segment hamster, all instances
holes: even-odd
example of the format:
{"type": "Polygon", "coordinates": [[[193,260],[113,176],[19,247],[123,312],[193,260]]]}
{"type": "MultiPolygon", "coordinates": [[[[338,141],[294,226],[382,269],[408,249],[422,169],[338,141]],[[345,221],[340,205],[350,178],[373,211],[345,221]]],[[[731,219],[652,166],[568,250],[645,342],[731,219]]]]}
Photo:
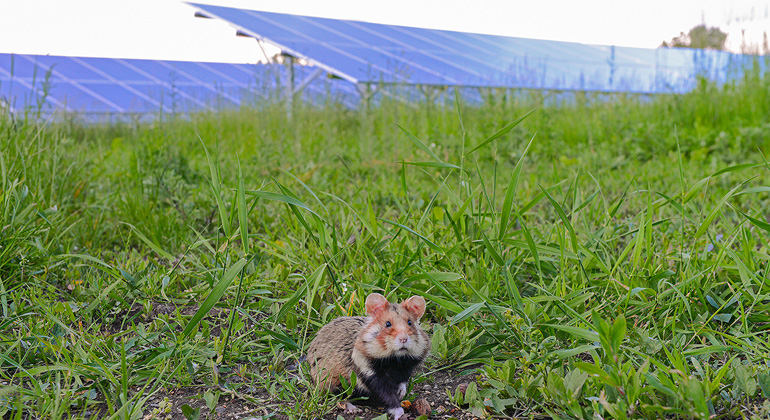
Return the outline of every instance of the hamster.
{"type": "MultiPolygon", "coordinates": [[[[311,377],[315,383],[330,390],[340,389],[340,376],[349,380],[352,372],[356,373],[357,380],[354,396],[368,396],[372,402],[382,404],[394,420],[407,419],[400,404],[406,393],[407,383],[414,369],[427,357],[430,347],[429,335],[420,328],[419,321],[425,311],[426,301],[421,296],[414,296],[399,304],[391,303],[380,293],[372,293],[366,299],[365,305],[367,317],[340,317],[325,325],[310,344],[307,355],[311,377]]],[[[359,409],[347,401],[346,413],[359,413],[359,409]]]]}

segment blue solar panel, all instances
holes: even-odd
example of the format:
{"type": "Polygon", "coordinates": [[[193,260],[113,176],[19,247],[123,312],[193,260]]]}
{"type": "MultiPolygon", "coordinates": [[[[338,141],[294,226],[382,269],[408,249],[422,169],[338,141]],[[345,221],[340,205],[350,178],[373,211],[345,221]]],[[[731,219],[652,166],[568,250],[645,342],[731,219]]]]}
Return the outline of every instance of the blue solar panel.
{"type": "MultiPolygon", "coordinates": [[[[259,106],[274,100],[283,100],[286,87],[291,85],[286,67],[279,64],[261,65],[79,57],[0,54],[0,110],[9,108],[18,113],[28,111],[45,116],[61,113],[78,113],[91,116],[121,114],[155,115],[165,113],[185,113],[215,110],[245,106],[259,106]]],[[[316,103],[324,102],[331,96],[350,107],[357,106],[357,93],[351,84],[326,78],[315,78],[304,84],[301,97],[316,103]]],[[[313,74],[314,68],[305,66],[294,66],[295,83],[299,83],[313,74]]]]}
{"type": "Polygon", "coordinates": [[[189,3],[205,15],[225,20],[242,32],[277,45],[286,53],[305,59],[329,72],[354,83],[373,83],[550,89],[555,90],[585,90],[654,93],[682,92],[691,89],[700,75],[722,83],[736,76],[746,61],[746,57],[725,52],[684,49],[651,49],[589,45],[577,43],[509,37],[302,16],[189,3]]]}

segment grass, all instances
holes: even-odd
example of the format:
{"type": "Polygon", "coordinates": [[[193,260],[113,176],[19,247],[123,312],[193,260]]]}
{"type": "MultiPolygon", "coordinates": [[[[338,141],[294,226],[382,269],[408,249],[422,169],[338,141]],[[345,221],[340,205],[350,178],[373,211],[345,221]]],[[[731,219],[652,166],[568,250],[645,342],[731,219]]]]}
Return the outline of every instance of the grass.
{"type": "Polygon", "coordinates": [[[222,401],[239,402],[242,414],[307,418],[327,415],[340,397],[316,392],[303,373],[290,370],[320,326],[337,316],[362,312],[364,296],[376,290],[396,301],[417,293],[430,301],[424,323],[432,335],[433,352],[420,384],[443,369],[471,367],[477,373],[465,393],[448,390],[452,403],[477,415],[568,418],[709,418],[766,417],[770,411],[768,236],[770,101],[770,79],[750,70],[740,82],[722,87],[703,82],[690,94],[648,98],[583,94],[555,106],[545,93],[491,94],[477,107],[458,102],[411,106],[386,101],[364,113],[330,105],[319,109],[298,104],[289,122],[282,104],[148,124],[87,125],[72,121],[49,123],[0,119],[0,386],[0,415],[4,418],[166,418],[165,410],[222,419],[222,401]],[[157,401],[185,389],[185,399],[157,401]]]}

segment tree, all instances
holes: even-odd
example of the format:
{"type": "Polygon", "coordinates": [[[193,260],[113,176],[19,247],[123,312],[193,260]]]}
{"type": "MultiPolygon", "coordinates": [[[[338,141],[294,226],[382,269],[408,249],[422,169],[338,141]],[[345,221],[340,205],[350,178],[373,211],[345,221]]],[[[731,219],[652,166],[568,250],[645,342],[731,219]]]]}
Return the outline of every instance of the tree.
{"type": "Polygon", "coordinates": [[[674,37],[670,42],[663,41],[661,47],[675,47],[686,48],[709,49],[724,50],[727,34],[716,27],[708,27],[703,24],[691,28],[687,34],[682,32],[678,37],[674,37]]]}

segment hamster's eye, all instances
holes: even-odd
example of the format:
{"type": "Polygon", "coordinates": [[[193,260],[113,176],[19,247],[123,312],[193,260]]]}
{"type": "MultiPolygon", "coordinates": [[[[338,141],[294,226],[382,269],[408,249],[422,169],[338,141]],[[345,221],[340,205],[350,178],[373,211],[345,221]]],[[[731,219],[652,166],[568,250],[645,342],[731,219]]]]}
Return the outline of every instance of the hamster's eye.
{"type": "Polygon", "coordinates": [[[407,322],[410,327],[412,324],[411,320],[407,320],[409,321],[407,322]]]}
{"type": "Polygon", "coordinates": [[[390,328],[392,324],[390,323],[392,322],[388,321],[385,324],[386,328],[390,328]]]}

